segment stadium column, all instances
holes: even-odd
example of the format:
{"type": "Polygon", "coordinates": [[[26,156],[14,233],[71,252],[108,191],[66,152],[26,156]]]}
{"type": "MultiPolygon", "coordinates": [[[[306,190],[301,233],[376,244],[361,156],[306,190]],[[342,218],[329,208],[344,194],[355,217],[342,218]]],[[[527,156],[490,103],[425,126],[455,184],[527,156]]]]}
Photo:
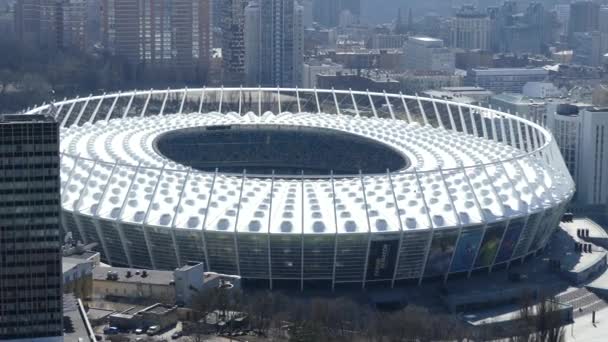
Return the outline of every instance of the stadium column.
{"type": "MultiPolygon", "coordinates": [[[[502,213],[503,218],[507,213],[506,209],[497,190],[492,177],[490,175],[485,164],[482,164],[481,167],[484,173],[490,184],[493,193],[496,198],[502,213]]],[[[501,239],[498,245],[498,248],[496,252],[497,255],[509,225],[510,219],[505,223],[505,228],[502,234],[501,239]]],[[[493,264],[489,264],[488,272],[492,271],[493,264]]],[[[482,117],[482,122],[484,121],[482,117]]]]}
{"type": "Polygon", "coordinates": [[[304,237],[305,217],[304,212],[305,214],[305,202],[304,179],[304,172],[302,169],[301,176],[301,266],[301,285],[300,289],[302,293],[304,290],[304,237]]]}
{"type": "Polygon", "coordinates": [[[63,128],[66,126],[68,120],[72,113],[77,102],[79,102],[79,97],[76,97],[76,99],[72,101],[67,113],[66,114],[63,118],[60,127],[63,128]]]}
{"type": "Polygon", "coordinates": [[[158,115],[161,116],[165,115],[164,114],[165,109],[167,101],[169,96],[170,90],[170,88],[167,88],[166,92],[165,90],[165,96],[164,96],[160,111],[158,115]]]}
{"type": "Polygon", "coordinates": [[[218,113],[222,113],[223,104],[224,94],[224,88],[222,85],[220,92],[220,97],[218,107],[218,113]]]}
{"type": "Polygon", "coordinates": [[[177,218],[179,211],[183,198],[188,181],[191,174],[192,169],[188,168],[185,176],[183,185],[181,187],[178,199],[175,209],[170,228],[172,232],[172,236],[174,240],[176,254],[177,256],[177,260],[179,267],[183,266],[185,264],[182,259],[182,255],[180,250],[179,245],[176,241],[175,237],[175,233],[177,218]]]}
{"type": "Polygon", "coordinates": [[[465,135],[469,135],[468,129],[464,116],[462,109],[462,107],[459,103],[458,105],[458,111],[459,117],[461,124],[462,129],[465,135]]]}
{"type": "Polygon", "coordinates": [[[439,167],[439,171],[442,182],[446,191],[447,196],[448,196],[454,217],[458,225],[458,236],[454,245],[454,250],[451,256],[450,262],[448,267],[444,276],[444,283],[447,282],[448,276],[450,272],[451,266],[454,259],[460,238],[462,234],[463,228],[463,224],[460,215],[456,210],[455,204],[448,185],[445,179],[445,176],[441,167],[439,167]]]}
{"type": "Polygon", "coordinates": [[[479,137],[479,133],[478,130],[474,113],[469,106],[467,108],[472,127],[472,130],[474,137],[479,137]]]}
{"type": "Polygon", "coordinates": [[[492,112],[491,121],[491,125],[493,140],[494,141],[498,143],[499,142],[497,134],[496,124],[495,120],[496,121],[497,116],[493,113],[492,112]]]}
{"type": "MultiPolygon", "coordinates": [[[[67,97],[63,97],[65,98],[60,102],[59,106],[60,107],[56,109],[54,117],[56,121],[59,121],[59,117],[61,116],[61,113],[65,104],[67,101],[67,97]]],[[[53,107],[55,104],[56,103],[53,103],[53,107]]]]}
{"type": "Polygon", "coordinates": [[[424,257],[420,275],[418,282],[420,286],[423,280],[427,262],[430,251],[431,246],[434,235],[434,224],[430,212],[426,198],[423,189],[422,184],[420,180],[420,176],[416,168],[414,168],[414,172],[416,180],[424,207],[425,211],[431,230],[430,237],[425,250],[425,255],[424,257]]]}
{"type": "Polygon", "coordinates": [[[302,111],[301,102],[300,97],[299,90],[296,86],[296,97],[297,103],[298,113],[301,113],[302,111]]]}
{"type": "Polygon", "coordinates": [[[482,217],[483,223],[482,233],[478,244],[470,267],[467,273],[467,277],[470,277],[473,270],[475,266],[475,262],[477,258],[483,242],[488,226],[489,221],[485,213],[482,209],[478,198],[467,172],[466,168],[461,164],[461,169],[466,181],[468,186],[471,190],[476,205],[482,217]]]}
{"type": "Polygon", "coordinates": [[[204,88],[201,91],[201,93],[199,101],[199,105],[198,114],[201,114],[202,112],[205,99],[206,91],[206,87],[202,87],[204,88]]]}
{"type": "Polygon", "coordinates": [[[235,218],[235,224],[233,238],[235,253],[235,258],[237,270],[238,275],[241,276],[240,263],[239,249],[238,240],[238,227],[239,221],[240,211],[242,204],[243,190],[245,185],[246,177],[246,170],[243,170],[240,189],[239,193],[239,197],[237,206],[237,210],[235,218]]]}
{"type": "Polygon", "coordinates": [[[81,108],[77,117],[73,124],[74,125],[79,126],[80,121],[88,105],[92,98],[92,94],[91,93],[87,99],[86,99],[84,104],[81,108]]]}
{"type": "Polygon", "coordinates": [[[482,128],[483,139],[488,140],[488,133],[487,129],[486,118],[484,114],[485,110],[478,110],[477,115],[479,116],[482,128]]]}
{"type": "Polygon", "coordinates": [[[378,114],[374,103],[370,93],[368,89],[367,91],[367,95],[373,114],[375,118],[378,118],[378,114]]]}
{"type": "Polygon", "coordinates": [[[277,96],[278,112],[277,112],[278,114],[282,113],[281,96],[280,89],[278,86],[276,90],[277,92],[277,96]]]}
{"type": "MultiPolygon", "coordinates": [[[[109,176],[107,181],[103,189],[103,191],[98,201],[94,212],[92,212],[92,219],[93,223],[102,242],[102,246],[104,246],[106,242],[105,241],[105,235],[103,234],[103,230],[99,222],[99,212],[102,204],[106,196],[109,191],[110,186],[110,182],[112,179],[116,171],[118,162],[113,164],[112,169],[109,176]]],[[[106,256],[110,264],[112,264],[112,257],[106,247],[103,248],[107,250],[106,252],[106,256]]],[[[125,248],[124,244],[124,240],[121,240],[122,245],[125,255],[129,256],[125,248]]]]}
{"type": "MultiPolygon", "coordinates": [[[[87,239],[87,237],[84,233],[84,229],[82,227],[82,219],[80,213],[80,206],[81,206],[84,194],[87,191],[91,177],[93,174],[94,170],[98,163],[98,160],[95,160],[92,166],[86,179],[83,187],[80,192],[78,199],[74,207],[72,212],[74,220],[76,223],[83,239],[87,239]]],[[[105,257],[109,259],[108,255],[108,250],[105,241],[99,236],[100,241],[98,242],[101,244],[105,257]]],[[[100,232],[97,230],[98,236],[100,232]]]]}
{"type": "Polygon", "coordinates": [[[124,110],[122,118],[124,119],[127,117],[134,100],[135,96],[137,96],[137,91],[136,89],[133,93],[132,91],[127,105],[124,110]]]}
{"type": "MultiPolygon", "coordinates": [[[[523,168],[520,163],[520,160],[515,160],[514,162],[517,168],[521,174],[526,187],[530,189],[532,188],[531,184],[523,168]]],[[[531,233],[533,238],[535,232],[531,230],[535,228],[529,225],[531,224],[530,219],[531,213],[528,213],[524,227],[525,231],[530,231],[532,232],[525,235],[530,236],[531,233]]],[[[523,230],[519,238],[516,246],[515,246],[513,254],[520,249],[520,245],[524,243],[522,236],[525,234],[523,230]]],[[[535,191],[531,191],[532,195],[538,204],[542,203],[541,199],[538,196],[535,191]]],[[[526,254],[529,245],[524,246],[526,247],[522,247],[525,251],[522,256],[526,254]]],[[[511,262],[509,260],[509,265],[511,262]]],[[[530,241],[533,239],[529,239],[530,241]]]]}
{"type": "MultiPolygon", "coordinates": [[[[77,169],[79,161],[81,160],[80,158],[80,154],[74,158],[74,164],[68,176],[68,178],[63,186],[61,190],[61,196],[66,193],[66,190],[71,182],[75,171],[77,169]]],[[[83,240],[82,242],[86,244],[87,244],[86,238],[83,234],[82,229],[78,224],[76,228],[78,231],[78,233],[83,240]]],[[[65,217],[64,216],[64,215],[68,215],[67,213],[63,212],[62,211],[61,218],[65,217]]],[[[63,199],[62,197],[62,201],[63,203],[63,199]]]]}
{"type": "MultiPolygon", "coordinates": [[[[504,242],[505,236],[507,236],[507,233],[509,229],[511,222],[514,218],[510,218],[506,223],[506,227],[497,250],[497,252],[492,263],[490,267],[490,272],[491,272],[496,262],[501,249],[504,242]]],[[[515,184],[509,175],[507,170],[504,165],[505,164],[501,161],[496,164],[500,166],[505,174],[505,176],[508,180],[510,185],[513,190],[513,193],[517,193],[517,188],[516,190],[515,184]]],[[[521,195],[517,195],[517,199],[521,202],[523,202],[521,199],[521,195]]],[[[527,221],[528,216],[526,213],[526,216],[524,220],[527,221]]],[[[526,222],[524,222],[525,226],[526,222]]]]}
{"type": "Polygon", "coordinates": [[[395,120],[395,114],[391,103],[390,102],[389,98],[386,92],[387,91],[383,91],[387,107],[391,116],[392,120],[395,120]]]}
{"type": "Polygon", "coordinates": [[[413,122],[410,110],[409,111],[409,107],[406,101],[406,97],[404,96],[402,92],[398,93],[400,94],[401,101],[406,115],[407,121],[408,124],[413,122]]]}
{"type": "Polygon", "coordinates": [[[340,115],[341,113],[339,105],[337,98],[336,92],[332,86],[332,89],[331,89],[334,102],[336,111],[336,114],[340,115]]]}
{"type": "Polygon", "coordinates": [[[449,102],[445,102],[451,127],[451,130],[454,132],[458,132],[455,122],[453,114],[450,103],[449,102]]]}
{"type": "Polygon", "coordinates": [[[335,289],[335,285],[336,263],[337,259],[338,237],[338,216],[336,206],[336,198],[333,169],[332,171],[331,169],[330,176],[332,195],[332,201],[334,213],[334,223],[335,227],[334,244],[334,252],[332,268],[333,268],[332,273],[332,293],[335,289]]]}
{"type": "Polygon", "coordinates": [[[214,173],[207,203],[205,210],[205,216],[203,220],[202,227],[202,235],[201,233],[202,238],[204,254],[206,265],[208,271],[212,271],[208,255],[208,251],[206,243],[206,234],[205,236],[206,229],[206,225],[209,209],[212,199],[216,181],[218,173],[217,167],[214,172],[214,173]]]}
{"type": "Polygon", "coordinates": [[[99,101],[98,101],[96,106],[93,112],[89,118],[88,123],[91,124],[95,123],[95,118],[96,118],[99,111],[104,100],[106,96],[106,95],[104,92],[103,95],[99,97],[99,101]]]}
{"type": "Polygon", "coordinates": [[[353,103],[353,108],[355,109],[355,113],[356,117],[360,117],[360,114],[357,103],[351,88],[349,88],[349,91],[351,99],[353,103]]]}
{"type": "Polygon", "coordinates": [[[188,92],[188,88],[186,86],[183,91],[182,98],[181,100],[179,109],[178,114],[182,114],[183,112],[184,107],[188,92]]]}
{"type": "Polygon", "coordinates": [[[419,109],[419,111],[423,118],[423,121],[425,125],[429,125],[429,122],[423,105],[422,104],[421,100],[417,93],[416,94],[416,99],[419,109]]]}
{"type": "Polygon", "coordinates": [[[262,112],[262,91],[261,87],[258,87],[258,116],[261,117],[262,117],[263,113],[262,112]]]}
{"type": "Polygon", "coordinates": [[[241,85],[239,88],[238,113],[239,115],[243,115],[242,111],[243,103],[243,89],[241,85]]]}
{"type": "Polygon", "coordinates": [[[444,129],[445,128],[438,110],[437,105],[435,100],[434,99],[430,102],[432,102],[433,108],[437,122],[439,125],[440,126],[436,128],[440,128],[444,129]]]}
{"type": "Polygon", "coordinates": [[[271,243],[271,229],[272,207],[273,204],[274,190],[275,172],[273,169],[271,176],[270,196],[269,203],[268,223],[267,228],[267,251],[268,259],[269,283],[269,287],[272,291],[273,287],[272,268],[271,243]]]}
{"type": "Polygon", "coordinates": [[[111,116],[112,115],[115,108],[118,100],[121,96],[121,92],[119,90],[118,94],[116,94],[114,95],[114,99],[104,119],[106,122],[110,120],[111,116]]]}
{"type": "Polygon", "coordinates": [[[317,90],[315,86],[314,90],[314,94],[317,108],[317,114],[321,114],[322,113],[317,90]]]}
{"type": "Polygon", "coordinates": [[[122,204],[118,215],[115,220],[115,226],[118,232],[127,256],[128,262],[130,267],[134,267],[131,256],[131,252],[126,241],[126,237],[124,233],[123,226],[119,223],[122,217],[123,212],[126,206],[128,200],[128,196],[135,181],[141,165],[140,162],[137,166],[127,189],[125,197],[122,204]]]}
{"type": "Polygon", "coordinates": [[[509,143],[506,132],[505,123],[505,117],[501,115],[500,118],[500,128],[502,141],[500,142],[506,145],[509,145],[509,143]]]}
{"type": "Polygon", "coordinates": [[[362,285],[362,289],[364,289],[366,285],[367,277],[367,271],[368,267],[371,243],[371,227],[369,214],[369,210],[367,200],[367,196],[366,192],[365,183],[361,170],[359,170],[359,176],[362,188],[363,197],[365,209],[366,217],[368,232],[368,239],[365,259],[364,262],[364,267],[362,281],[363,279],[362,285]]]}
{"type": "Polygon", "coordinates": [[[140,115],[141,118],[145,117],[146,112],[153,93],[153,91],[151,88],[147,93],[146,99],[144,105],[141,110],[140,115]]]}
{"type": "Polygon", "coordinates": [[[394,186],[391,175],[389,169],[387,169],[387,177],[391,190],[393,198],[395,204],[396,216],[399,223],[400,234],[395,264],[393,275],[391,282],[391,288],[393,288],[396,280],[397,272],[399,267],[399,263],[401,251],[404,235],[403,223],[401,219],[400,211],[398,203],[397,196],[395,192],[394,186]]]}
{"type": "MultiPolygon", "coordinates": [[[[152,249],[150,244],[147,229],[147,225],[148,221],[154,202],[155,197],[160,186],[161,180],[166,167],[166,163],[164,163],[160,170],[159,174],[154,186],[151,197],[146,210],[142,224],[142,228],[144,235],[145,240],[146,238],[146,245],[148,246],[148,250],[151,257],[152,264],[156,267],[154,261],[152,249]]],[[[173,230],[171,230],[172,241],[174,246],[176,245],[174,234],[173,230]]],[[[179,256],[176,256],[176,260],[179,260],[179,256]]]]}

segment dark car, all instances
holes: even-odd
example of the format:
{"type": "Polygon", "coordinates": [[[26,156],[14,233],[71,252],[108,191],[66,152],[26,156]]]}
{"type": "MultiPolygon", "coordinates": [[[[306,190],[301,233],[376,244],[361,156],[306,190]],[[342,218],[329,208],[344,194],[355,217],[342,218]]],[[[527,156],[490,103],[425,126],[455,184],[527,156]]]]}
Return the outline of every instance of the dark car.
{"type": "Polygon", "coordinates": [[[177,339],[183,336],[183,335],[182,331],[178,331],[174,332],[171,336],[172,339],[177,339]]]}

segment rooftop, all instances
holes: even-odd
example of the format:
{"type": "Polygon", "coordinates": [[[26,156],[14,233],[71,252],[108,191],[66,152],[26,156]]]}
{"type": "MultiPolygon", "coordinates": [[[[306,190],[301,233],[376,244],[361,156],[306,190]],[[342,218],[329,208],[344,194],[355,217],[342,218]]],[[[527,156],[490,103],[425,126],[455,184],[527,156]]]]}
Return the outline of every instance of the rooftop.
{"type": "Polygon", "coordinates": [[[0,124],[16,123],[23,122],[27,123],[44,122],[55,122],[54,118],[48,115],[34,114],[0,114],[0,124]]]}
{"type": "Polygon", "coordinates": [[[145,270],[146,274],[145,278],[143,275],[144,270],[138,270],[129,268],[113,267],[96,267],[93,271],[93,280],[100,281],[111,281],[127,283],[142,283],[154,285],[165,285],[169,286],[174,279],[172,271],[145,270]],[[115,272],[118,276],[118,280],[111,280],[107,279],[108,276],[108,272],[115,272]],[[131,277],[127,276],[127,272],[131,272],[131,277]]]}

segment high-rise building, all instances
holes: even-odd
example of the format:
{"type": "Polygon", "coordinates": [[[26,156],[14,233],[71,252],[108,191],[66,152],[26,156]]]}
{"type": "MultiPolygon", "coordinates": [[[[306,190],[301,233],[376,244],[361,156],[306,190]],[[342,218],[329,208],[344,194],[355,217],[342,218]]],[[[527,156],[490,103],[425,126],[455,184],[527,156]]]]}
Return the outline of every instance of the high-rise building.
{"type": "Polygon", "coordinates": [[[95,43],[95,37],[90,36],[92,32],[87,30],[89,11],[91,1],[83,0],[18,0],[15,5],[15,28],[17,37],[22,43],[35,47],[54,49],[76,49],[83,50],[95,43]]]}
{"type": "Polygon", "coordinates": [[[235,86],[242,85],[245,78],[245,52],[244,29],[245,20],[244,17],[244,11],[248,1],[240,0],[224,0],[223,9],[223,13],[221,17],[222,41],[222,52],[224,81],[224,85],[231,86],[235,86]]]}
{"type": "Polygon", "coordinates": [[[258,80],[261,85],[290,87],[302,84],[303,44],[303,8],[293,0],[261,0],[258,4],[253,3],[246,9],[246,40],[245,44],[246,70],[248,82],[258,80]]]}
{"type": "Polygon", "coordinates": [[[188,71],[197,69],[202,70],[208,67],[211,48],[211,0],[148,0],[136,1],[102,0],[102,21],[103,43],[111,54],[125,58],[134,65],[158,67],[171,67],[180,70],[188,71]]]}
{"type": "Polygon", "coordinates": [[[61,342],[63,329],[61,241],[59,226],[60,208],[59,151],[59,139],[58,126],[53,118],[41,115],[0,115],[0,340],[19,340],[53,342],[61,342]]]}
{"type": "Polygon", "coordinates": [[[329,27],[334,27],[338,26],[341,13],[347,11],[353,16],[355,21],[359,20],[361,12],[361,0],[313,0],[313,17],[315,21],[324,26],[329,27]]]}
{"type": "Polygon", "coordinates": [[[260,4],[256,1],[251,1],[245,9],[244,39],[245,47],[245,66],[246,84],[250,86],[261,85],[261,51],[260,47],[261,41],[261,21],[260,4]]]}
{"type": "Polygon", "coordinates": [[[485,14],[477,11],[473,6],[463,6],[453,19],[451,25],[451,40],[452,46],[465,49],[478,49],[487,50],[490,46],[490,36],[491,30],[489,17],[485,14]]]}
{"type": "Polygon", "coordinates": [[[404,52],[405,66],[406,69],[417,70],[454,72],[455,68],[455,53],[450,49],[445,47],[443,40],[429,37],[410,37],[405,44],[404,52]]]}
{"type": "Polygon", "coordinates": [[[599,20],[600,6],[598,3],[591,1],[579,1],[571,4],[570,7],[570,17],[568,23],[568,37],[570,42],[575,37],[573,37],[575,33],[596,31],[599,27],[599,20]]]}
{"type": "Polygon", "coordinates": [[[577,193],[575,197],[575,202],[580,205],[608,205],[608,108],[586,107],[567,104],[558,104],[548,108],[547,124],[553,133],[569,170],[577,185],[577,193]]]}

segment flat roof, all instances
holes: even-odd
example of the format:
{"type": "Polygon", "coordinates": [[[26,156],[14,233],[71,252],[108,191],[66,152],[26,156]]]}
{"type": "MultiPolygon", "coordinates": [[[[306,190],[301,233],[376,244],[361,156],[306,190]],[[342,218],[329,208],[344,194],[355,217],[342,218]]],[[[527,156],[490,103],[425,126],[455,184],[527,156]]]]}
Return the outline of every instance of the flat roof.
{"type": "Polygon", "coordinates": [[[81,315],[81,309],[83,313],[84,311],[82,307],[79,308],[80,304],[73,294],[63,294],[63,310],[64,322],[69,321],[67,325],[72,327],[72,329],[64,329],[64,333],[63,338],[64,342],[77,342],[92,341],[93,330],[89,330],[90,326],[87,315],[81,315]]]}
{"type": "Polygon", "coordinates": [[[14,123],[25,123],[46,122],[54,122],[55,120],[54,118],[48,115],[38,114],[0,114],[0,124],[5,123],[3,124],[14,123]]]}
{"type": "Polygon", "coordinates": [[[142,283],[154,285],[165,285],[169,286],[170,282],[174,280],[173,271],[145,270],[147,274],[146,278],[141,276],[144,270],[130,268],[112,267],[97,267],[93,269],[93,280],[102,281],[110,281],[126,283],[142,283]],[[118,280],[108,280],[107,277],[109,271],[118,273],[118,280]],[[127,272],[131,271],[131,277],[127,277],[127,272]],[[135,274],[137,270],[140,274],[135,274]]]}

